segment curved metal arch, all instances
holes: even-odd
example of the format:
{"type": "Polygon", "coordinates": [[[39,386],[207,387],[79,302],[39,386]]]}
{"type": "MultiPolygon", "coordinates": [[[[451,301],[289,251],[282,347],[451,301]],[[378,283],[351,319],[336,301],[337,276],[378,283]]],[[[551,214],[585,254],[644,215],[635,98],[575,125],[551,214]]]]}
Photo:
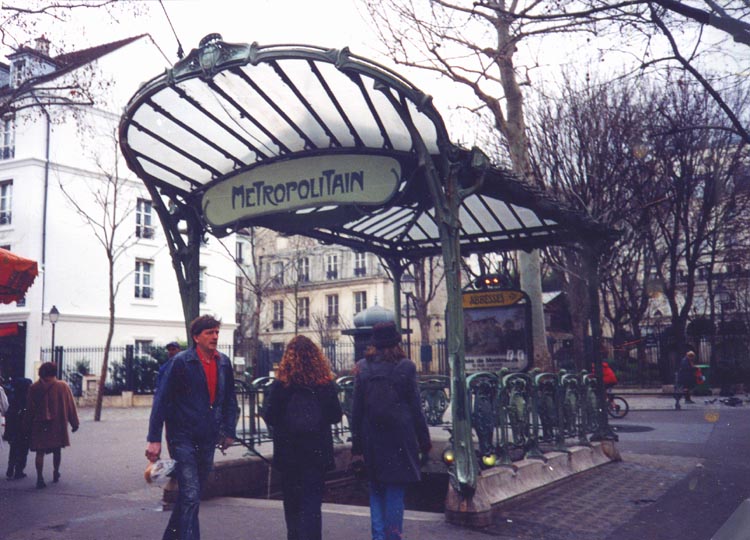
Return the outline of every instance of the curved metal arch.
{"type": "MultiPolygon", "coordinates": [[[[120,144],[129,166],[142,178],[151,182],[167,192],[180,194],[187,198],[192,197],[195,188],[200,189],[202,183],[176,170],[172,170],[164,163],[157,163],[153,157],[141,154],[131,146],[128,134],[131,127],[156,139],[159,135],[137,121],[135,117],[142,107],[151,106],[162,116],[177,123],[165,109],[154,102],[154,98],[165,90],[172,89],[181,93],[180,98],[186,101],[190,99],[180,85],[196,78],[210,84],[220,74],[248,66],[270,65],[276,67],[278,63],[288,60],[302,60],[310,62],[311,70],[316,71],[319,63],[331,65],[357,83],[356,77],[365,77],[373,82],[373,90],[396,93],[396,102],[413,104],[415,110],[427,118],[435,131],[435,151],[453,154],[458,150],[450,141],[443,119],[433,104],[431,96],[423,92],[403,77],[385,66],[351,53],[348,48],[334,49],[299,44],[281,45],[235,44],[223,42],[219,34],[211,34],[202,40],[200,45],[164,73],[146,82],[128,102],[119,126],[120,144]],[[165,174],[181,178],[183,186],[148,172],[141,160],[163,169],[165,174]]],[[[255,150],[256,160],[239,166],[236,162],[228,171],[211,170],[213,183],[241,168],[285,156],[264,156],[261,151],[255,150]]],[[[372,149],[355,134],[355,147],[372,149]]],[[[381,126],[384,138],[388,137],[388,126],[381,126]]],[[[327,79],[318,73],[316,77],[325,85],[327,79]]],[[[339,106],[333,94],[329,94],[335,106],[339,106]]],[[[193,136],[199,140],[202,134],[194,131],[193,136]]],[[[196,157],[185,154],[185,158],[196,161],[196,157]]],[[[207,164],[198,164],[205,169],[211,169],[207,164]]],[[[218,124],[220,119],[212,119],[218,124]]]]}

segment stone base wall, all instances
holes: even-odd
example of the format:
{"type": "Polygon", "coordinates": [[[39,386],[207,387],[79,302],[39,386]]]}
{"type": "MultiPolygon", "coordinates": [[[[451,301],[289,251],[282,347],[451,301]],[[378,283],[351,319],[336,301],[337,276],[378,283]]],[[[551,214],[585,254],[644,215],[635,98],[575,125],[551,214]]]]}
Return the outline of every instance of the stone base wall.
{"type": "Polygon", "coordinates": [[[571,447],[568,452],[551,452],[544,455],[544,459],[527,459],[514,463],[512,467],[496,467],[482,471],[477,480],[476,490],[472,496],[464,496],[458,492],[449,484],[445,508],[446,520],[455,524],[479,528],[492,524],[493,511],[504,501],[592,468],[621,459],[614,442],[609,441],[593,443],[590,447],[571,447]]]}

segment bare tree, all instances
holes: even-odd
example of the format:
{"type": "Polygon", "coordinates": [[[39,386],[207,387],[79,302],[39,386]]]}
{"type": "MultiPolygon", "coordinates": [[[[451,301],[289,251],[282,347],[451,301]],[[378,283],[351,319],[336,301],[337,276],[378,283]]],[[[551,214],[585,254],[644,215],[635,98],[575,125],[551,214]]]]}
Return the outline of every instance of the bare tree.
{"type": "Polygon", "coordinates": [[[62,53],[61,47],[67,44],[60,40],[53,44],[43,36],[55,35],[56,29],[63,28],[79,13],[89,11],[97,11],[116,20],[117,14],[138,14],[144,7],[131,2],[127,6],[116,0],[65,1],[59,0],[13,0],[0,3],[0,46],[13,53],[31,52],[34,61],[16,69],[20,70],[23,76],[11,81],[0,97],[0,118],[27,109],[41,106],[50,107],[56,106],[72,109],[94,105],[95,97],[109,82],[92,76],[92,66],[78,65],[80,56],[62,53]]]}
{"type": "MultiPolygon", "coordinates": [[[[519,27],[517,18],[500,15],[499,11],[505,2],[499,4],[436,1],[430,2],[415,2],[404,0],[386,0],[385,2],[366,0],[370,15],[375,22],[388,55],[398,63],[434,72],[469,88],[481,105],[481,111],[489,116],[493,126],[503,137],[509,159],[515,174],[531,183],[537,184],[530,163],[525,118],[525,107],[522,86],[526,82],[518,73],[513,63],[519,42],[528,35],[525,29],[519,27]]],[[[546,370],[551,368],[551,361],[546,342],[544,316],[541,295],[541,265],[538,251],[518,253],[522,287],[531,298],[534,365],[546,370]]]]}
{"type": "MultiPolygon", "coordinates": [[[[654,257],[650,268],[669,306],[673,333],[676,339],[674,356],[685,346],[685,328],[694,303],[699,268],[715,258],[716,242],[735,214],[729,210],[734,203],[738,185],[735,179],[742,163],[742,147],[721,109],[709,94],[688,79],[681,79],[681,83],[669,85],[666,91],[655,90],[651,95],[651,102],[655,104],[654,112],[645,130],[646,144],[642,160],[658,181],[646,186],[639,195],[640,204],[648,210],[648,226],[641,229],[654,257]]],[[[733,108],[740,111],[747,98],[743,93],[736,93],[732,101],[733,108]]],[[[664,379],[670,378],[672,366],[662,366],[664,379]]]]}
{"type": "Polygon", "coordinates": [[[131,272],[117,274],[117,261],[139,240],[131,220],[136,207],[136,200],[132,183],[120,174],[119,152],[115,132],[110,141],[114,150],[112,163],[106,164],[97,156],[96,163],[101,172],[101,177],[89,180],[79,179],[87,184],[86,189],[75,188],[60,181],[59,186],[66,199],[89,228],[103,250],[107,260],[108,282],[108,311],[109,315],[107,335],[105,342],[104,353],[98,384],[94,420],[100,422],[105,384],[109,365],[109,354],[116,322],[116,298],[121,285],[131,272]]]}
{"type": "Polygon", "coordinates": [[[247,253],[243,252],[241,260],[225,245],[226,252],[234,261],[240,273],[236,282],[237,335],[234,342],[243,346],[244,354],[251,354],[250,360],[255,366],[260,356],[260,349],[262,345],[260,338],[261,315],[267,294],[272,285],[273,276],[269,275],[264,264],[264,256],[272,251],[272,245],[275,237],[272,231],[257,227],[244,229],[237,234],[246,239],[249,249],[247,253]]]}
{"type": "Polygon", "coordinates": [[[430,344],[432,319],[430,315],[430,304],[434,300],[439,289],[444,280],[445,275],[442,269],[442,259],[438,257],[426,257],[413,262],[407,269],[407,274],[414,278],[414,290],[411,294],[411,299],[414,310],[414,316],[417,320],[420,327],[420,341],[422,346],[430,344]]]}
{"type": "MultiPolygon", "coordinates": [[[[625,229],[616,244],[602,254],[599,262],[602,266],[600,292],[605,316],[612,325],[618,343],[627,326],[636,325],[645,310],[647,302],[640,277],[643,272],[643,252],[635,242],[639,239],[625,221],[641,213],[634,196],[650,178],[642,174],[642,166],[633,151],[640,146],[642,129],[648,118],[638,86],[626,79],[604,84],[587,77],[565,74],[560,92],[561,99],[543,101],[530,115],[530,137],[532,141],[532,158],[537,176],[543,180],[553,194],[581,212],[613,227],[625,229]]],[[[586,315],[589,298],[584,275],[584,262],[579,251],[572,248],[557,248],[548,250],[552,263],[564,271],[564,288],[570,302],[586,315]]],[[[586,367],[584,346],[588,330],[585,316],[572,317],[574,359],[579,369],[586,367]]]]}

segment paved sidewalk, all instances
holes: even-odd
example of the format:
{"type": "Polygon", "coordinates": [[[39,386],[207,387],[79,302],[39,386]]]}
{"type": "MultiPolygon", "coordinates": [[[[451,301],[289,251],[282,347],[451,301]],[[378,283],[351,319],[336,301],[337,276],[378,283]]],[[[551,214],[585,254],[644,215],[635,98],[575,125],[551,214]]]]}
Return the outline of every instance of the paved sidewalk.
{"type": "MultiPolygon", "coordinates": [[[[674,410],[675,400],[671,394],[626,389],[621,391],[615,390],[615,395],[622,397],[627,400],[631,410],[674,410]]],[[[736,394],[735,398],[741,400],[742,404],[739,406],[733,406],[723,403],[727,398],[721,397],[717,395],[705,396],[692,396],[694,403],[685,403],[683,398],[680,402],[681,407],[686,410],[699,409],[745,409],[750,410],[750,396],[743,394],[736,394]]]]}
{"type": "MultiPolygon", "coordinates": [[[[493,527],[478,532],[446,524],[443,514],[407,511],[405,527],[407,540],[431,540],[480,539],[489,536],[503,540],[604,540],[655,539],[708,540],[739,503],[738,488],[730,492],[725,489],[733,481],[746,486],[749,480],[743,460],[721,459],[717,466],[730,467],[714,492],[705,492],[709,518],[696,515],[707,534],[690,536],[691,528],[675,537],[672,521],[680,510],[669,505],[670,500],[678,504],[682,497],[699,497],[704,460],[703,455],[717,426],[742,425],[742,433],[750,432],[750,403],[735,408],[701,399],[677,412],[670,396],[642,396],[625,394],[633,413],[612,423],[618,427],[625,461],[604,466],[505,503],[493,527]],[[637,432],[647,416],[655,427],[643,435],[637,432]],[[643,533],[663,520],[666,524],[661,534],[643,533]],[[711,510],[712,500],[721,500],[721,508],[711,510]],[[695,480],[698,489],[690,487],[695,480]]],[[[159,539],[169,517],[161,510],[161,490],[143,481],[145,437],[149,409],[105,409],[102,422],[93,422],[93,409],[81,409],[82,427],[72,438],[72,447],[64,449],[61,483],[51,484],[51,457],[45,463],[48,488],[41,490],[34,489],[32,455],[28,463],[26,479],[12,483],[0,478],[0,537],[9,540],[64,540],[159,539]]],[[[201,509],[203,540],[281,540],[286,534],[281,501],[219,498],[203,502],[201,509]]],[[[369,539],[369,513],[366,507],[324,504],[324,537],[330,539],[369,539]]],[[[744,456],[750,449],[749,436],[733,443],[744,456]]],[[[233,447],[226,457],[216,453],[219,460],[241,456],[245,450],[233,447]]],[[[720,452],[727,443],[717,441],[709,452],[720,452]]],[[[0,462],[7,460],[7,445],[0,453],[0,462]]]]}

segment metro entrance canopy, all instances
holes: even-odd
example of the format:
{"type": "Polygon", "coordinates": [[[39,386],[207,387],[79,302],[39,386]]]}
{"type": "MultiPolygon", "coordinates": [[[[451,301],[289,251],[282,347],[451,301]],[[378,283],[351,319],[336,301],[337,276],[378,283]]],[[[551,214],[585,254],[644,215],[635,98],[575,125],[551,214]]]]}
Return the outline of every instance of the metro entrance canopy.
{"type": "MultiPolygon", "coordinates": [[[[120,125],[120,143],[129,167],[145,182],[163,224],[175,265],[187,319],[197,313],[199,239],[206,231],[220,238],[244,227],[260,226],[288,234],[298,234],[380,255],[394,271],[397,313],[399,278],[410,260],[443,253],[448,292],[447,329],[452,372],[454,439],[471,442],[463,365],[463,340],[458,261],[461,255],[517,249],[527,250],[552,244],[597,242],[609,237],[609,231],[594,221],[559,204],[502,169],[491,165],[479,149],[465,150],[450,142],[443,120],[428,96],[392,70],[349,52],[304,45],[228,44],[214,33],[170,69],[143,85],[127,106],[120,125]]],[[[477,474],[469,448],[457,454],[457,477],[470,492],[477,474]]]]}
{"type": "Polygon", "coordinates": [[[219,238],[242,226],[259,225],[287,233],[299,233],[385,256],[411,258],[440,253],[439,233],[434,210],[425,181],[425,168],[416,152],[414,137],[420,137],[442,178],[457,168],[460,188],[468,192],[459,209],[461,253],[530,248],[580,239],[582,235],[603,233],[605,229],[549,199],[500,168],[489,167],[480,154],[462,150],[451,143],[441,117],[429,97],[393,71],[346,51],[307,46],[269,46],[226,44],[213,34],[169,71],[145,84],[129,103],[121,124],[121,144],[129,165],[146,183],[154,185],[162,194],[202,211],[207,229],[219,238]]]}

